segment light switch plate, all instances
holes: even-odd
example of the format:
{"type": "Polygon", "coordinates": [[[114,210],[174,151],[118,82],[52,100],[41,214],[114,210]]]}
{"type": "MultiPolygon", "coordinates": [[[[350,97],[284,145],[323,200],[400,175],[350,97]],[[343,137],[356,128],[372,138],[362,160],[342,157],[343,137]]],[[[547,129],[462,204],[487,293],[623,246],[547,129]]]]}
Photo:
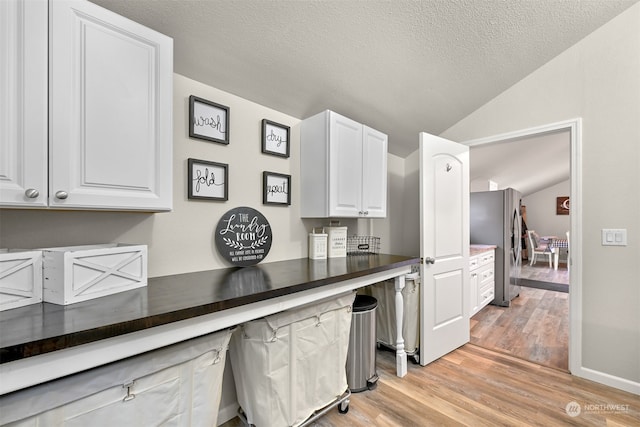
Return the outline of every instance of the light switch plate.
{"type": "Polygon", "coordinates": [[[627,246],[627,229],[602,229],[602,246],[627,246]]]}

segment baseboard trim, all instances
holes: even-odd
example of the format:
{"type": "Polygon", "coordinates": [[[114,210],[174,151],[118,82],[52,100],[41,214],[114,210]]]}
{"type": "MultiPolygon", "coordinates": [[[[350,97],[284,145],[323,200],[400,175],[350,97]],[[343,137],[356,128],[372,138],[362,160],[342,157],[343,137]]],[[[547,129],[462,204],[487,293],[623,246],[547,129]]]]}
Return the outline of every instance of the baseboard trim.
{"type": "Polygon", "coordinates": [[[592,369],[583,367],[576,372],[572,372],[573,375],[606,385],[612,387],[635,394],[640,396],[640,383],[615,376],[592,369]]]}
{"type": "Polygon", "coordinates": [[[548,282],[534,280],[528,279],[524,279],[520,278],[520,285],[525,287],[536,288],[546,290],[556,291],[558,292],[569,293],[569,285],[560,283],[548,282]]]}

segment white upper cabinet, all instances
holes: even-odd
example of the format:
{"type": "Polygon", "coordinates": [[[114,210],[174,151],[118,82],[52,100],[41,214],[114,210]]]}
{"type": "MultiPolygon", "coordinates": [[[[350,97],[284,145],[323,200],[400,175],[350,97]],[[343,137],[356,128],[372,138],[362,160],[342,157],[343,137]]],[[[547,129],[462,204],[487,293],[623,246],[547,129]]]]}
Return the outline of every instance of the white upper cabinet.
{"type": "Polygon", "coordinates": [[[0,206],[47,206],[47,78],[47,60],[48,56],[47,41],[47,0],[13,1],[0,1],[0,206]]]}
{"type": "MultiPolygon", "coordinates": [[[[32,199],[25,191],[8,199],[2,192],[0,202],[5,206],[47,206],[51,208],[164,211],[172,209],[172,115],[173,43],[170,38],[84,0],[57,0],[49,3],[48,33],[25,33],[27,39],[38,38],[38,43],[48,44],[49,87],[48,92],[48,121],[45,113],[44,126],[48,126],[48,146],[45,133],[45,145],[48,149],[48,166],[37,165],[48,179],[48,184],[35,188],[40,196],[32,199]]],[[[15,153],[15,162],[23,171],[28,169],[20,162],[31,162],[30,158],[20,156],[32,148],[23,148],[34,142],[3,135],[2,148],[15,153]]],[[[47,104],[46,85],[37,100],[17,97],[13,105],[47,104]]],[[[29,84],[24,81],[32,74],[18,71],[15,75],[18,83],[29,84]]],[[[31,6],[32,1],[13,1],[17,8],[31,6]]],[[[39,14],[26,13],[25,18],[29,22],[39,14]]],[[[46,17],[47,2],[39,2],[38,7],[44,8],[46,17]]],[[[46,150],[37,160],[47,162],[46,150]]],[[[31,186],[27,182],[20,182],[27,192],[31,186]]],[[[11,44],[18,44],[19,38],[11,37],[11,44]]],[[[15,127],[20,128],[22,121],[17,117],[15,127]]],[[[27,123],[28,128],[36,123],[27,123]]]]}
{"type": "Polygon", "coordinates": [[[301,126],[301,216],[321,218],[334,217],[365,217],[378,218],[386,216],[387,183],[387,136],[377,131],[331,111],[325,111],[302,121],[301,126]]]}
{"type": "Polygon", "coordinates": [[[386,217],[387,207],[387,177],[388,139],[387,135],[363,125],[363,196],[362,209],[365,216],[379,218],[386,217]]]}

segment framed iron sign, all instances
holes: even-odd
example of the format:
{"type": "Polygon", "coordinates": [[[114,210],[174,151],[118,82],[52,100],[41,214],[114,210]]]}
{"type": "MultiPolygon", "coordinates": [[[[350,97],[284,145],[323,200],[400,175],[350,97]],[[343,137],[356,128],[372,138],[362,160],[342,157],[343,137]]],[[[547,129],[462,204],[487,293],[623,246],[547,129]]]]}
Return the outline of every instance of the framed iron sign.
{"type": "Polygon", "coordinates": [[[249,207],[237,207],[226,212],[219,221],[215,231],[215,241],[216,247],[221,256],[233,265],[240,266],[250,266],[261,262],[269,253],[272,242],[272,232],[269,222],[259,211],[249,207]]]}

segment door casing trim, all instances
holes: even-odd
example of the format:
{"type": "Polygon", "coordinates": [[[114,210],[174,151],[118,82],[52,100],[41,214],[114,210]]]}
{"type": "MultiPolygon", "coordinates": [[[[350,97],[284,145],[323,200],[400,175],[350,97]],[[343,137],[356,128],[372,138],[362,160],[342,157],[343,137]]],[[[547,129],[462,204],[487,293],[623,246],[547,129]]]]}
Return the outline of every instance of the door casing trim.
{"type": "MultiPolygon", "coordinates": [[[[570,373],[577,376],[594,379],[582,366],[582,226],[582,198],[582,118],[575,118],[567,120],[467,141],[460,143],[471,147],[491,143],[504,142],[564,131],[569,131],[570,135],[570,198],[571,202],[570,223],[570,230],[571,236],[568,261],[571,266],[569,289],[570,296],[569,301],[569,357],[568,364],[570,373]]],[[[600,378],[595,381],[603,382],[600,378]]],[[[620,385],[609,384],[616,387],[620,385]]]]}

